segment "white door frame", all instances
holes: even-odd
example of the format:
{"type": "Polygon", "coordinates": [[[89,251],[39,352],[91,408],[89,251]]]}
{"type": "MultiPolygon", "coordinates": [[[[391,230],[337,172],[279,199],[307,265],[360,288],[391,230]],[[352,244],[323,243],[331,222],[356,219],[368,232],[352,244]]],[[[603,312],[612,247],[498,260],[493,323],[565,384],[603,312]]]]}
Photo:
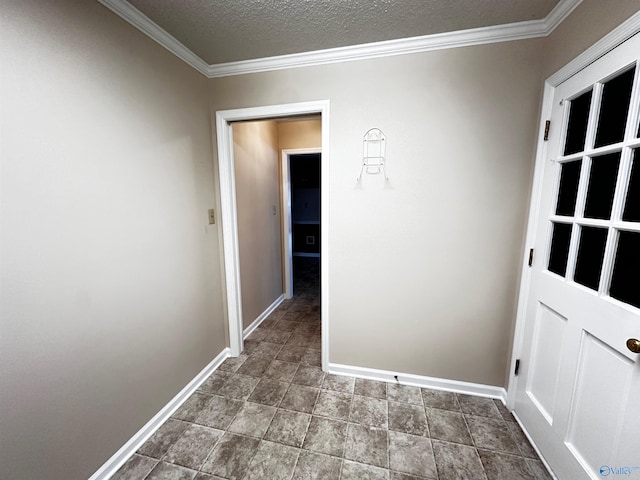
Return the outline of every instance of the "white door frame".
{"type": "Polygon", "coordinates": [[[285,298],[290,299],[293,295],[293,272],[292,249],[292,218],[291,205],[290,160],[290,155],[317,154],[321,154],[322,150],[321,147],[309,147],[311,148],[282,149],[281,168],[282,188],[281,192],[282,198],[281,197],[283,252],[285,298]]]}
{"type": "MultiPolygon", "coordinates": [[[[536,221],[538,217],[541,199],[544,164],[547,160],[547,143],[544,139],[545,122],[550,118],[555,90],[559,85],[636,34],[640,33],[640,12],[638,12],[577,57],[545,81],[540,123],[538,137],[533,184],[524,253],[522,261],[522,270],[515,329],[510,367],[510,372],[507,393],[507,406],[512,408],[515,404],[518,377],[514,375],[516,361],[519,357],[523,347],[526,315],[531,273],[528,265],[529,257],[529,250],[535,246],[536,221]]],[[[559,128],[552,125],[551,128],[559,128]]]]}
{"type": "Polygon", "coordinates": [[[237,356],[243,351],[243,338],[237,214],[232,131],[231,122],[271,119],[301,115],[321,114],[322,141],[321,188],[321,275],[322,368],[326,371],[328,366],[329,348],[329,324],[328,320],[329,304],[329,271],[328,267],[329,251],[329,117],[330,101],[317,101],[219,111],[215,112],[218,153],[218,163],[220,187],[221,213],[227,308],[229,326],[230,356],[237,356]]]}

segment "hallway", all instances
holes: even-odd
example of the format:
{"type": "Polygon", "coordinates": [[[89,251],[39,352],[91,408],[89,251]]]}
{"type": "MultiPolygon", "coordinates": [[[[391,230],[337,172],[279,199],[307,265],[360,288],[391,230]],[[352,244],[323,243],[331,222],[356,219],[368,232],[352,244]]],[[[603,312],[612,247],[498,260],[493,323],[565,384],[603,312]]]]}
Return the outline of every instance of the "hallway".
{"type": "Polygon", "coordinates": [[[207,479],[252,480],[302,479],[345,480],[404,480],[427,479],[450,480],[472,479],[545,480],[550,478],[517,424],[499,400],[490,399],[328,374],[321,371],[320,348],[319,258],[294,257],[295,297],[282,303],[245,342],[245,350],[240,357],[227,359],[183,405],[114,476],[112,480],[203,480],[207,479]]]}

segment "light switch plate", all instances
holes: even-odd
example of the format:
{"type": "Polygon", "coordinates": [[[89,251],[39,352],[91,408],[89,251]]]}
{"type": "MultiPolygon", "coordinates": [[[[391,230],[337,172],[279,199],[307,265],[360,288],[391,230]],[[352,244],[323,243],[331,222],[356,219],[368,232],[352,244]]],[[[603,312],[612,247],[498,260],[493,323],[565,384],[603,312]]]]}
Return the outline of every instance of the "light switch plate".
{"type": "Polygon", "coordinates": [[[208,212],[209,224],[211,225],[215,224],[215,210],[213,209],[209,209],[208,212]]]}

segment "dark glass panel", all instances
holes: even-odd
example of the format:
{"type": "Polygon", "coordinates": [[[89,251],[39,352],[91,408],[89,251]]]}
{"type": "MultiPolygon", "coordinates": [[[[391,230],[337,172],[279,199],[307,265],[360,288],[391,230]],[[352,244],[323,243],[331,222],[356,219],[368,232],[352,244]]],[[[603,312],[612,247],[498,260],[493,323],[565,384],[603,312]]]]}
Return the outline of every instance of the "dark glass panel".
{"type": "Polygon", "coordinates": [[[567,129],[567,135],[565,145],[564,154],[567,155],[583,151],[584,149],[587,127],[588,118],[591,104],[592,91],[588,91],[571,101],[569,119],[567,129]]]}
{"type": "Polygon", "coordinates": [[[596,129],[595,147],[621,142],[624,138],[626,123],[630,102],[635,70],[634,68],[610,80],[604,84],[597,130],[596,129]]]}
{"type": "Polygon", "coordinates": [[[579,283],[597,291],[599,286],[606,243],[608,231],[606,228],[582,227],[574,277],[575,282],[579,283]]]}
{"type": "Polygon", "coordinates": [[[639,151],[637,148],[634,152],[634,157],[632,165],[630,181],[629,183],[622,219],[625,221],[640,222],[640,158],[639,151]]]}
{"type": "Polygon", "coordinates": [[[548,270],[559,275],[564,277],[566,273],[569,249],[572,229],[572,224],[557,223],[553,223],[553,230],[550,251],[548,270]]]}
{"type": "Polygon", "coordinates": [[[589,218],[604,219],[610,219],[618,173],[620,162],[621,152],[614,153],[593,158],[590,172],[584,216],[589,218]]]}
{"type": "Polygon", "coordinates": [[[562,164],[561,171],[560,181],[556,211],[556,215],[572,216],[574,215],[582,161],[580,160],[562,164]]]}
{"type": "Polygon", "coordinates": [[[640,308],[640,233],[628,232],[620,232],[610,291],[610,296],[624,302],[640,308]]]}

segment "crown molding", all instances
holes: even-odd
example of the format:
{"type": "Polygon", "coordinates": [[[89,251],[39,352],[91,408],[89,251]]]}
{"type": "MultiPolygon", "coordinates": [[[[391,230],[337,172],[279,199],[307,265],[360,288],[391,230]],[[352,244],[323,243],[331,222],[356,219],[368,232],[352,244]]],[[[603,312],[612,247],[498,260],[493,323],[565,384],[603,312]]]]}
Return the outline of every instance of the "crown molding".
{"type": "Polygon", "coordinates": [[[561,0],[545,19],[472,29],[350,46],[257,59],[209,65],[185,46],[125,0],[97,0],[102,4],[150,37],[204,75],[211,78],[321,65],[446,49],[542,37],[549,35],[583,0],[561,0]]]}
{"type": "Polygon", "coordinates": [[[130,24],[135,27],[195,69],[207,77],[208,71],[210,66],[184,45],[141,12],[130,4],[125,0],[98,0],[99,3],[111,10],[130,24]]]}
{"type": "Polygon", "coordinates": [[[545,30],[546,32],[545,36],[551,34],[582,2],[584,0],[561,0],[547,16],[544,20],[545,30]]]}

